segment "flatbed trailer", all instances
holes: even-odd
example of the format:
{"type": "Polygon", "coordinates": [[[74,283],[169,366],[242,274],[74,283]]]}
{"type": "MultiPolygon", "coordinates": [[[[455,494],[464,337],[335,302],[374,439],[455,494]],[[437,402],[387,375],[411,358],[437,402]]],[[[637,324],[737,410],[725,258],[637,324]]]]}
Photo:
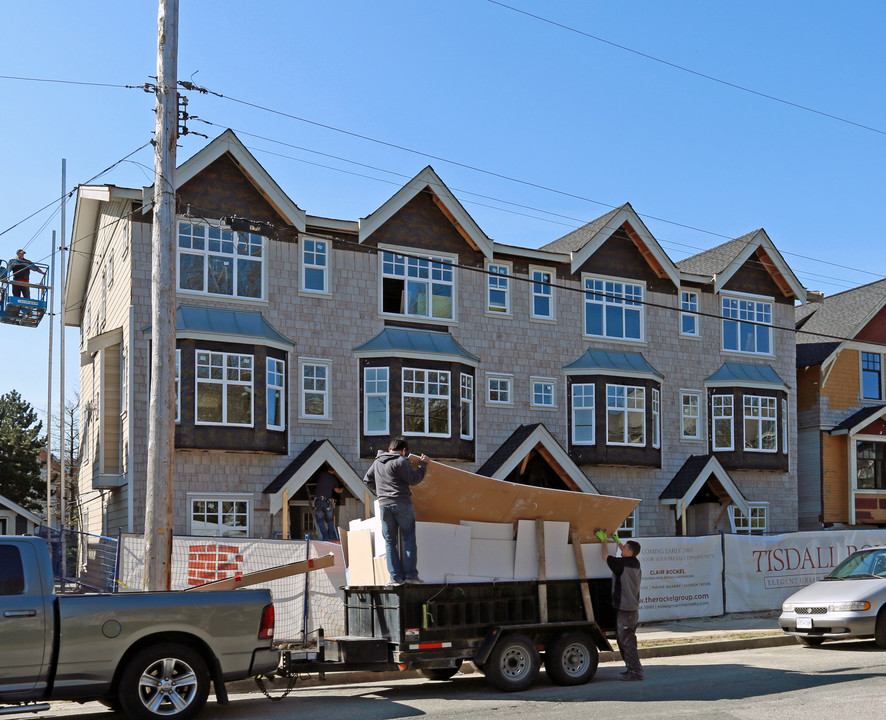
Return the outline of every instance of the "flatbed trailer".
{"type": "Polygon", "coordinates": [[[606,633],[614,634],[615,621],[609,579],[539,581],[539,580],[385,586],[345,586],[345,636],[320,638],[314,649],[282,649],[280,674],[290,676],[307,672],[418,670],[431,681],[451,679],[467,659],[485,674],[491,685],[503,691],[520,691],[533,684],[543,663],[550,680],[561,685],[576,685],[590,682],[597,670],[600,650],[612,650],[606,633]]]}

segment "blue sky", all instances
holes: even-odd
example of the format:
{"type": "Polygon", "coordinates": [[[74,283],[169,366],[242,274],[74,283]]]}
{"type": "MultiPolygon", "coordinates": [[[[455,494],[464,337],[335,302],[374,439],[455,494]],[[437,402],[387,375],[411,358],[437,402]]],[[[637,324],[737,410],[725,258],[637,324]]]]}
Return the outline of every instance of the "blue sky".
{"type": "MultiPolygon", "coordinates": [[[[348,219],[366,216],[426,165],[431,164],[487,234],[498,242],[537,248],[628,200],[675,261],[763,226],[806,287],[832,294],[882,277],[883,169],[886,165],[885,3],[870,2],[634,2],[507,0],[512,9],[486,0],[415,1],[243,2],[181,0],[178,75],[226,97],[188,92],[191,130],[212,136],[232,127],[290,197],[309,214],[348,219]]],[[[67,188],[83,183],[151,139],[154,96],[138,89],[16,80],[12,77],[140,86],[156,74],[156,2],[51,2],[9,4],[0,31],[0,140],[4,171],[0,177],[0,233],[61,196],[61,159],[67,159],[67,188]]],[[[16,388],[42,412],[46,406],[48,331],[45,323],[35,331],[0,324],[0,394],[16,388]]],[[[61,231],[56,205],[0,235],[0,256],[8,258],[22,245],[33,260],[49,259],[51,230],[61,231]]],[[[95,181],[139,188],[153,182],[153,156],[149,146],[95,181]]],[[[72,398],[78,379],[77,332],[67,331],[67,395],[72,398]]],[[[193,134],[180,139],[179,163],[208,141],[193,134]]],[[[68,226],[73,219],[74,201],[67,205],[68,226]]]]}

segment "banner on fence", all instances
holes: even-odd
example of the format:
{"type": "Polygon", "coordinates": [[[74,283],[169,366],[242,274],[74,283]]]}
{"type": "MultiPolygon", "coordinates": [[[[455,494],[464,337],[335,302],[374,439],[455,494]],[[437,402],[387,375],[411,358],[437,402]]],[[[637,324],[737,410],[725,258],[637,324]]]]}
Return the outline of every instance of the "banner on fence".
{"type": "Polygon", "coordinates": [[[868,547],[886,544],[886,530],[843,530],[806,532],[761,536],[725,535],[725,562],[726,612],[736,612],[779,609],[786,598],[802,587],[822,578],[854,551],[868,547]]]}
{"type": "Polygon", "coordinates": [[[722,570],[723,566],[720,535],[696,537],[657,537],[636,540],[641,544],[640,561],[643,575],[640,592],[640,620],[645,622],[722,614],[723,608],[722,570]]]}

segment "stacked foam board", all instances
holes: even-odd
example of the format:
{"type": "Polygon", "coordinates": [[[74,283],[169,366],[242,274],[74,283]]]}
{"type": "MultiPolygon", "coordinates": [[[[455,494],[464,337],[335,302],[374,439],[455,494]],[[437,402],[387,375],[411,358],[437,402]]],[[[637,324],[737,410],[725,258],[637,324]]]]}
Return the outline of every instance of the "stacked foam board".
{"type": "MultiPolygon", "coordinates": [[[[537,579],[539,575],[536,520],[518,520],[516,530],[511,523],[463,521],[459,524],[428,522],[416,522],[416,532],[419,576],[427,583],[462,583],[537,579]]],[[[386,551],[378,515],[367,520],[352,521],[347,537],[348,549],[348,581],[350,585],[382,585],[389,581],[386,565],[386,551]]],[[[569,543],[569,522],[544,521],[545,576],[547,580],[572,579],[579,577],[573,548],[569,543]]],[[[582,545],[582,553],[587,577],[607,577],[609,572],[601,556],[599,544],[582,545]]]]}

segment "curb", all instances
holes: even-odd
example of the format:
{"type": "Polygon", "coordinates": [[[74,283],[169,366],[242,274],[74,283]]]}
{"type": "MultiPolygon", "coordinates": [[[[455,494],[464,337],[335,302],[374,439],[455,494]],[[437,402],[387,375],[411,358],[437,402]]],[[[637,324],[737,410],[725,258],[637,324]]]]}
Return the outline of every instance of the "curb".
{"type": "MultiPolygon", "coordinates": [[[[686,643],[639,648],[640,659],[659,658],[782,646],[796,644],[794,637],[789,635],[774,635],[750,638],[730,639],[703,642],[686,643]]],[[[417,670],[373,672],[368,671],[352,672],[329,672],[323,680],[313,675],[297,680],[296,688],[376,682],[392,682],[405,679],[413,679],[422,677],[417,670]]],[[[253,679],[227,683],[228,693],[238,693],[259,692],[253,679]]],[[[621,655],[616,651],[602,651],[599,654],[599,663],[621,662],[621,655]]],[[[268,684],[268,690],[273,694],[281,693],[285,688],[288,680],[280,679],[268,684]]]]}

